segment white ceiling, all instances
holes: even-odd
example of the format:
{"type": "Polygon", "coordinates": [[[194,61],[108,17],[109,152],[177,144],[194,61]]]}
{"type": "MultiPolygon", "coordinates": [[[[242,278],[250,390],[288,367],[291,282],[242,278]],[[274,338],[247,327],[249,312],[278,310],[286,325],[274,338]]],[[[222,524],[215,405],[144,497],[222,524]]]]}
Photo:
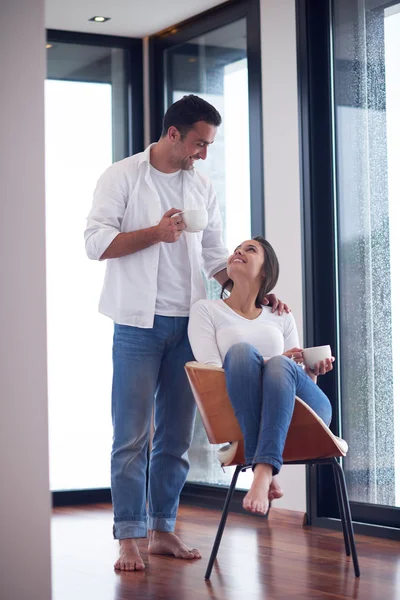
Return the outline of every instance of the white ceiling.
{"type": "Polygon", "coordinates": [[[141,38],[155,33],[222,3],[222,0],[92,0],[46,0],[46,28],[91,33],[141,38]],[[97,15],[111,17],[111,20],[104,23],[89,22],[89,19],[97,15]]]}

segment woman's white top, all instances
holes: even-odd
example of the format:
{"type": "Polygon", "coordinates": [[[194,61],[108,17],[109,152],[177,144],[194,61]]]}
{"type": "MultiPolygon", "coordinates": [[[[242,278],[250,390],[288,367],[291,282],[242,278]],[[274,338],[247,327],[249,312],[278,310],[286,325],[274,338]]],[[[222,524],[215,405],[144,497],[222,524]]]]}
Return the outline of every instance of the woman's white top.
{"type": "Polygon", "coordinates": [[[193,353],[198,362],[211,365],[222,366],[226,355],[231,346],[240,342],[246,342],[254,346],[266,360],[293,348],[299,346],[298,332],[292,313],[284,313],[279,316],[277,312],[273,313],[268,306],[264,306],[261,313],[256,319],[250,320],[241,316],[234,311],[222,300],[202,300],[198,301],[191,307],[188,334],[193,353]]]}

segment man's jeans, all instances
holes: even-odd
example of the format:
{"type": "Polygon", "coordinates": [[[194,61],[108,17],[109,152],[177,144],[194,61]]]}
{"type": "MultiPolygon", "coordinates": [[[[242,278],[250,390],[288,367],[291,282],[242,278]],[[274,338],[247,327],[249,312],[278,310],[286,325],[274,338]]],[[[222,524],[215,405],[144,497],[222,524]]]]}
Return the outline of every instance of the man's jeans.
{"type": "Polygon", "coordinates": [[[186,361],[194,360],[187,334],[188,317],[165,317],[156,315],[152,329],[134,327],[114,324],[113,362],[112,415],[114,432],[111,462],[111,484],[114,513],[114,537],[118,539],[146,537],[148,528],[160,531],[174,531],[180,493],[185,482],[189,467],[187,452],[192,439],[195,413],[195,404],[184,369],[186,361]],[[148,461],[149,437],[153,402],[155,431],[152,445],[149,468],[148,517],[146,507],[146,474],[148,461]]]}
{"type": "Polygon", "coordinates": [[[229,396],[244,437],[246,464],[264,463],[272,465],[274,474],[278,473],[282,465],[282,455],[295,404],[295,396],[298,396],[305,402],[329,425],[332,413],[330,401],[322,391],[310,378],[300,366],[285,356],[276,356],[264,363],[263,357],[251,344],[239,343],[230,348],[225,358],[224,365],[229,396]]]}

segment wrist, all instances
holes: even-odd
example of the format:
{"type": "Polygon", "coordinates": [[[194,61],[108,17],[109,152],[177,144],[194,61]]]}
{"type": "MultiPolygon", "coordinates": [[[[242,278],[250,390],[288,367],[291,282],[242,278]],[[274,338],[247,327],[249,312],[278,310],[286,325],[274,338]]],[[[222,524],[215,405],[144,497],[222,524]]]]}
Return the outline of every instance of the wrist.
{"type": "Polygon", "coordinates": [[[157,226],[150,227],[149,230],[150,239],[152,244],[154,244],[158,243],[162,241],[162,237],[160,231],[159,225],[155,225],[157,226]]]}
{"type": "Polygon", "coordinates": [[[317,383],[317,377],[312,371],[307,369],[307,374],[314,383],[317,383]]]}

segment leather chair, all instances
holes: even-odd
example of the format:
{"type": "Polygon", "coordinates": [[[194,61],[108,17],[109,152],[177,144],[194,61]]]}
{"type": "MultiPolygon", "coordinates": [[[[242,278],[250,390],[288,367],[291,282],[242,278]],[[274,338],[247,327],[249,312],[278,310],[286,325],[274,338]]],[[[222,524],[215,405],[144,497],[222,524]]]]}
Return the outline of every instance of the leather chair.
{"type": "MultiPolygon", "coordinates": [[[[223,465],[237,465],[226,498],[219,526],[207,568],[205,578],[209,580],[219,547],[227,517],[231,498],[236,486],[237,479],[241,471],[251,467],[245,462],[243,436],[227,393],[224,370],[222,368],[191,362],[184,365],[210,444],[231,444],[219,452],[219,457],[223,465]]],[[[284,464],[332,464],[343,532],[346,555],[352,556],[355,576],[359,578],[360,572],[345,478],[339,459],[346,456],[348,449],[347,443],[334,435],[320,418],[304,401],[296,397],[295,406],[283,453],[284,464]]]]}

